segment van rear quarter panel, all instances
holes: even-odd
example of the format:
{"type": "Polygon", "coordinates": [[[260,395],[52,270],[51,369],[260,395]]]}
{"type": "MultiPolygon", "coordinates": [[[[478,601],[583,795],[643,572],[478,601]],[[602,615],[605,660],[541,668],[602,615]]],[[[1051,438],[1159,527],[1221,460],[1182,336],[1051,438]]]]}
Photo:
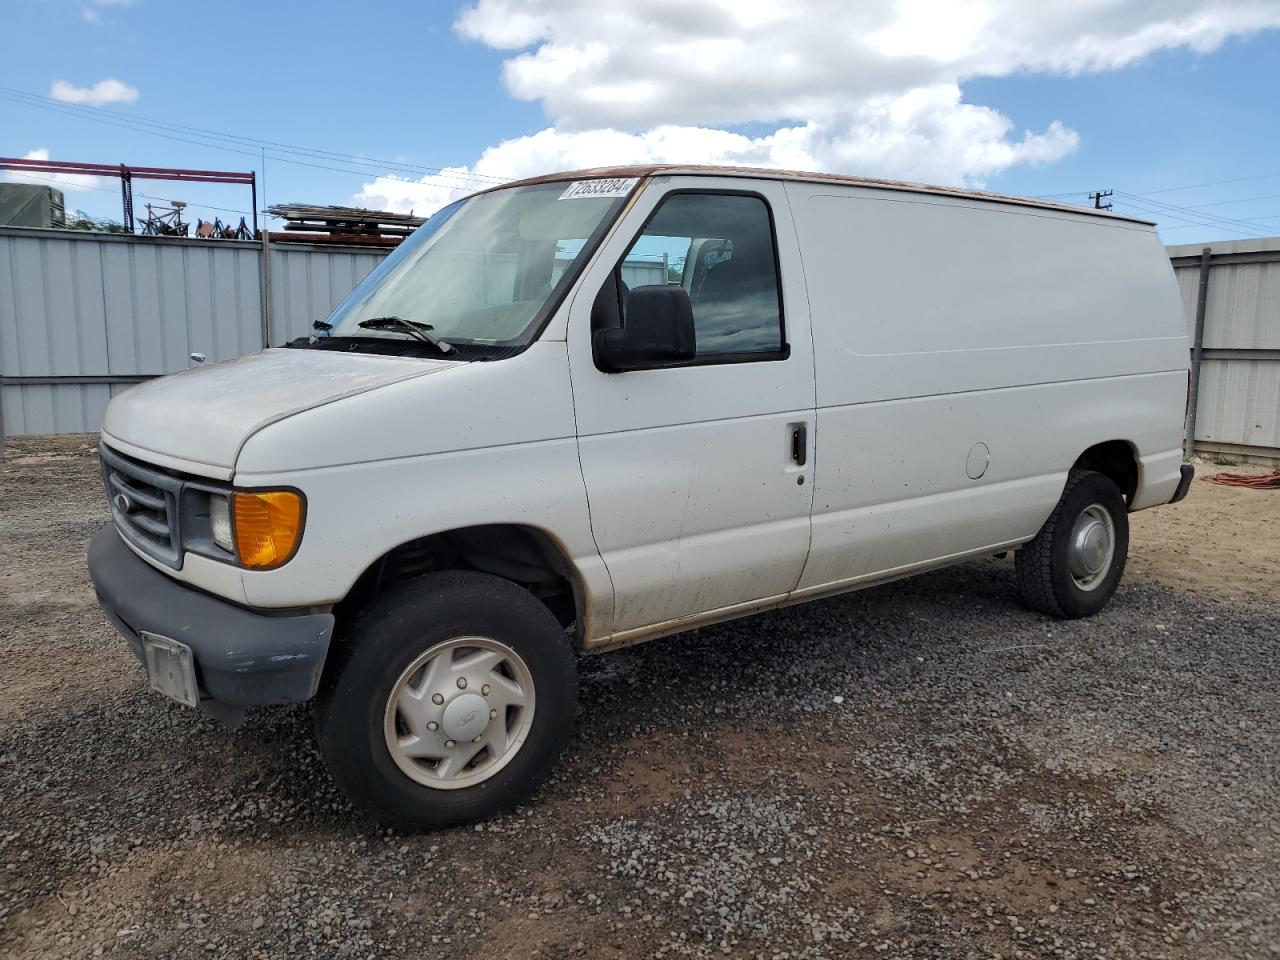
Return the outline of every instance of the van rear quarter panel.
{"type": "Polygon", "coordinates": [[[1179,298],[1167,257],[1152,228],[1124,221],[960,199],[791,182],[787,188],[799,239],[812,316],[818,409],[812,549],[799,589],[818,589],[1031,539],[1053,509],[1072,463],[1088,446],[1111,439],[1126,440],[1138,451],[1143,474],[1134,507],[1167,501],[1177,485],[1188,354],[1179,298]],[[965,465],[978,443],[989,448],[989,464],[980,478],[970,479],[965,465]]]}

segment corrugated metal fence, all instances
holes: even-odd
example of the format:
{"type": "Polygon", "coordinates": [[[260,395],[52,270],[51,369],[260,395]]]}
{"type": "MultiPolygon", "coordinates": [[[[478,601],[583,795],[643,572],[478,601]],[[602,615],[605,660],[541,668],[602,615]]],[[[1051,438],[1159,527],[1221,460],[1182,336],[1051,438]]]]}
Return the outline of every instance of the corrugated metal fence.
{"type": "Polygon", "coordinates": [[[1180,286],[1189,335],[1193,342],[1192,405],[1189,413],[1187,449],[1203,454],[1267,462],[1280,462],[1280,237],[1199,245],[1180,245],[1167,248],[1180,286]]]}
{"type": "MultiPolygon", "coordinates": [[[[204,353],[210,361],[234,358],[308,333],[313,320],[325,318],[388,252],[384,249],[289,243],[242,242],[132,236],[0,227],[0,435],[83,432],[97,430],[110,396],[144,379],[188,368],[190,353],[204,353]]],[[[662,282],[666,263],[626,263],[623,277],[631,284],[662,282]]]]}
{"type": "Polygon", "coordinates": [[[146,378],[187,369],[191,352],[205,353],[210,361],[234,358],[307,333],[312,320],[324,318],[385,255],[386,250],[292,244],[267,244],[265,254],[262,243],[73,233],[68,231],[0,228],[0,435],[95,431],[111,395],[146,378]]]}
{"type": "Polygon", "coordinates": [[[291,243],[270,245],[270,288],[272,343],[276,344],[309,334],[312,322],[328,317],[335,306],[385,257],[388,250],[305,245],[291,243]]]}
{"type": "MultiPolygon", "coordinates": [[[[202,352],[211,360],[230,359],[307,333],[312,320],[325,317],[386,254],[378,249],[290,244],[190,240],[0,227],[0,435],[96,431],[109,396],[142,379],[187,368],[189,353],[202,352]]],[[[1202,319],[1194,417],[1190,418],[1196,452],[1280,461],[1280,238],[1215,244],[1168,247],[1182,293],[1189,334],[1195,343],[1198,314],[1202,319]]],[[[624,277],[629,284],[661,282],[663,263],[625,263],[624,277]]]]}

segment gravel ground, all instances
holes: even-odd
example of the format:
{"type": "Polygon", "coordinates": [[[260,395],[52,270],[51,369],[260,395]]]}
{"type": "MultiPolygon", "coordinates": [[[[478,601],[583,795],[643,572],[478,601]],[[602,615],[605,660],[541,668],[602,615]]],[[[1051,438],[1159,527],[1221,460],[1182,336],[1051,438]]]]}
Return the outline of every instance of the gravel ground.
{"type": "Polygon", "coordinates": [[[1251,568],[1213,581],[1202,571],[1238,564],[1239,544],[1269,536],[1274,550],[1280,495],[1196,485],[1188,502],[1135,518],[1133,569],[1110,608],[1090,621],[1059,624],[1017,606],[1010,560],[983,562],[584,660],[579,736],[557,774],[529,805],[481,826],[406,838],[364,823],[333,790],[313,748],[306,708],[261,710],[237,733],[144,691],[141,669],[95,608],[83,567],[84,543],[104,517],[91,438],[12,439],[0,477],[0,955],[8,957],[764,957],[1280,957],[1279,585],[1251,568]]]}

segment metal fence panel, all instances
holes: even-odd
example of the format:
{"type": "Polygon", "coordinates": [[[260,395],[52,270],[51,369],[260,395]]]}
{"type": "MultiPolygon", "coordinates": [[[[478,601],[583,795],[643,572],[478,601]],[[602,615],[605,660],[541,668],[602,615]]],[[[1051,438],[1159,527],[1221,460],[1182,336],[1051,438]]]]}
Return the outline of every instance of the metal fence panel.
{"type": "Polygon", "coordinates": [[[260,254],[258,243],[237,243],[231,248],[209,243],[202,247],[182,247],[185,283],[173,290],[165,289],[165,295],[175,318],[171,323],[175,336],[165,342],[165,372],[186,368],[191,352],[204,352],[210,361],[234,358],[261,349],[263,327],[259,267],[260,254]]]}
{"type": "Polygon", "coordinates": [[[231,358],[260,347],[260,313],[256,243],[219,243],[50,231],[0,230],[0,373],[7,377],[50,377],[80,375],[154,375],[186,368],[188,353],[199,349],[218,359],[231,358]]]}
{"type": "Polygon", "coordinates": [[[621,277],[624,284],[629,288],[647,285],[661,285],[668,282],[666,266],[661,262],[625,261],[622,266],[621,277]]]}
{"type": "Polygon", "coordinates": [[[277,346],[291,339],[309,335],[313,321],[324,319],[387,254],[386,250],[374,248],[368,249],[333,248],[325,246],[270,244],[272,344],[277,346]]]}
{"type": "Polygon", "coordinates": [[[0,406],[3,410],[3,434],[14,435],[91,432],[99,427],[109,399],[132,384],[72,384],[32,384],[0,387],[0,406]]]}
{"type": "Polygon", "coordinates": [[[1204,347],[1212,349],[1227,348],[1280,349],[1280,262],[1215,264],[1210,271],[1204,347]]]}
{"type": "Polygon", "coordinates": [[[1259,448],[1258,455],[1265,455],[1263,449],[1280,449],[1280,361],[1232,360],[1204,360],[1201,376],[1201,402],[1196,431],[1196,441],[1211,444],[1259,448]]]}
{"type": "MultiPolygon", "coordinates": [[[[140,237],[22,228],[0,228],[0,444],[3,434],[96,431],[108,399],[138,378],[185,369],[191,352],[205,353],[210,360],[231,359],[263,346],[263,289],[269,288],[272,344],[306,335],[313,320],[324,318],[387,255],[383,249],[301,244],[268,244],[268,278],[262,277],[262,246],[256,242],[140,237]]],[[[1195,440],[1203,450],[1280,458],[1280,238],[1212,244],[1195,440]]],[[[1199,285],[1200,244],[1169,247],[1182,297],[1189,336],[1193,336],[1199,285]]],[[[661,264],[626,263],[623,275],[629,286],[663,281],[661,264]]]]}
{"type": "MultiPolygon", "coordinates": [[[[146,237],[0,227],[0,444],[4,435],[98,430],[108,398],[139,379],[186,369],[192,352],[204,353],[210,361],[231,359],[263,348],[261,243],[146,237]],[[65,379],[91,377],[107,382],[85,383],[65,379]]],[[[308,332],[312,320],[324,318],[388,252],[381,249],[269,244],[274,344],[308,332]]]]}
{"type": "Polygon", "coordinates": [[[1175,266],[1175,274],[1178,284],[1182,303],[1187,334],[1189,341],[1194,339],[1196,309],[1198,293],[1199,269],[1197,265],[1175,266]]]}
{"type": "MultiPolygon", "coordinates": [[[[1194,448],[1199,452],[1280,462],[1280,238],[1211,243],[1199,382],[1194,424],[1194,448]]],[[[1204,246],[1188,244],[1168,248],[1175,267],[1190,337],[1194,337],[1194,323],[1199,295],[1200,259],[1204,246]]]]}

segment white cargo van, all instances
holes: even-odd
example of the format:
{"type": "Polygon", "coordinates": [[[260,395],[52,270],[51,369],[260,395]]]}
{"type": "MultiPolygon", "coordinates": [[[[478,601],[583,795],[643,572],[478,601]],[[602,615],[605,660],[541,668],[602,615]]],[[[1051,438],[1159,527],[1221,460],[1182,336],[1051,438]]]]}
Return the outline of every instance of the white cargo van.
{"type": "Polygon", "coordinates": [[[1028,605],[1053,617],[1096,614],[1113,594],[1126,562],[1129,512],[1181,499],[1192,477],[1180,454],[1189,354],[1171,265],[1151,225],[1120,216],[1016,198],[892,182],[762,170],[638,166],[545,177],[479,193],[441,210],[383,262],[308,339],[137,386],[110,403],[100,453],[114,523],[92,539],[88,565],[102,605],[144,664],[154,689],[234,723],[248,706],[316,699],[319,745],[337,784],[380,822],[406,829],[471,820],[525,797],[546,776],[569,739],[575,716],[576,657],[985,555],[1016,549],[1016,578],[1028,605]]]}

